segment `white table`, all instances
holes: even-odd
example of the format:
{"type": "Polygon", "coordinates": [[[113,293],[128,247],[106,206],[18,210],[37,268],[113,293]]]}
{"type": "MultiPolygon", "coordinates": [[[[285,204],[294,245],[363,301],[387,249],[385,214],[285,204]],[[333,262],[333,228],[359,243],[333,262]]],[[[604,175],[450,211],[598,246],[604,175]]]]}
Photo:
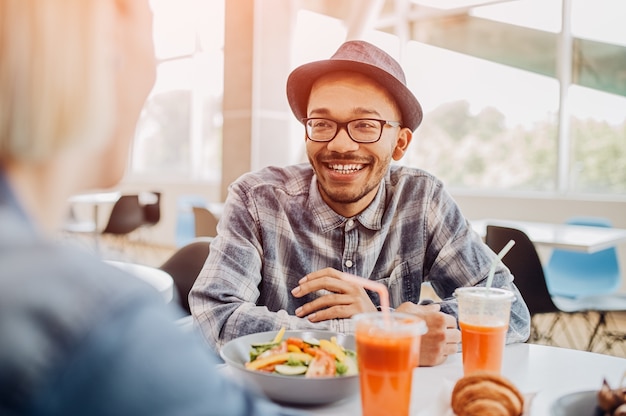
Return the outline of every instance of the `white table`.
{"type": "Polygon", "coordinates": [[[93,213],[94,217],[94,224],[97,230],[98,210],[99,205],[113,204],[121,197],[121,192],[117,191],[110,191],[108,192],[93,192],[73,195],[67,200],[71,204],[85,204],[92,205],[94,209],[93,213]]]}
{"type": "Polygon", "coordinates": [[[96,249],[98,249],[99,241],[98,213],[100,205],[108,205],[113,204],[121,197],[121,192],[117,191],[110,191],[106,192],[92,192],[74,195],[69,198],[68,202],[73,205],[78,204],[85,204],[93,206],[93,224],[67,224],[65,229],[72,231],[87,232],[93,232],[96,249]]]}
{"type": "Polygon", "coordinates": [[[133,263],[111,260],[107,260],[106,262],[128,272],[146,282],[152,286],[160,292],[167,304],[173,300],[174,292],[174,281],[170,274],[160,269],[144,265],[133,263]]]}
{"type": "Polygon", "coordinates": [[[486,234],[486,225],[493,225],[514,228],[521,230],[537,245],[565,249],[582,251],[592,253],[626,242],[626,229],[587,226],[524,221],[493,219],[470,220],[471,227],[483,238],[486,234]]]}
{"type": "Polygon", "coordinates": [[[91,192],[73,195],[69,198],[69,202],[74,203],[86,203],[91,204],[112,203],[118,200],[122,192],[116,191],[107,191],[105,192],[91,192]]]}
{"type": "MultiPolygon", "coordinates": [[[[530,403],[530,416],[548,416],[553,402],[563,395],[581,391],[597,390],[601,387],[604,376],[612,387],[617,387],[626,368],[626,359],[583,351],[529,344],[514,344],[506,347],[504,356],[503,375],[513,382],[524,395],[535,394],[530,403]]],[[[460,353],[449,357],[442,365],[431,367],[420,367],[415,369],[412,390],[411,416],[447,416],[453,414],[449,409],[450,395],[455,382],[462,376],[462,358],[460,353]]],[[[309,415],[340,416],[361,414],[360,397],[357,393],[352,397],[333,404],[298,409],[309,415]]]]}

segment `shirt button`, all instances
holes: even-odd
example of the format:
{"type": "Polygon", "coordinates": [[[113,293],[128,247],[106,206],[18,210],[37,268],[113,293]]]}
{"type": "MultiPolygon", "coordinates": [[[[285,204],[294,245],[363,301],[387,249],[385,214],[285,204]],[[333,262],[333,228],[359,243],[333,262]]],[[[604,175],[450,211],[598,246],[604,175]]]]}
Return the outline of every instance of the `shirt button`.
{"type": "Polygon", "coordinates": [[[349,268],[353,266],[353,262],[351,260],[347,260],[345,263],[345,266],[349,268]]]}
{"type": "Polygon", "coordinates": [[[354,225],[354,221],[351,219],[347,221],[347,225],[348,227],[352,227],[354,225]]]}

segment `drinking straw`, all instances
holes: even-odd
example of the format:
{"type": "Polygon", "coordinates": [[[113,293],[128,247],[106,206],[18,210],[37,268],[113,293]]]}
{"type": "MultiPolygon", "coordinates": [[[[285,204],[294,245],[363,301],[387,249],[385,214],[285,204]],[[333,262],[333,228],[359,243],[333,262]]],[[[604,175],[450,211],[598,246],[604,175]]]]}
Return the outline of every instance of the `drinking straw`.
{"type": "Polygon", "coordinates": [[[347,280],[356,284],[366,289],[376,292],[379,296],[381,309],[385,320],[388,324],[390,321],[390,313],[389,294],[386,286],[378,282],[363,278],[355,275],[349,274],[344,274],[347,280]]]}
{"type": "MultiPolygon", "coordinates": [[[[491,265],[486,285],[486,289],[487,291],[486,296],[489,297],[490,293],[489,289],[491,287],[497,265],[501,259],[505,256],[515,243],[515,240],[510,240],[497,255],[494,259],[491,265]]],[[[484,315],[485,302],[483,300],[480,304],[480,308],[479,315],[484,315]]]]}
{"type": "Polygon", "coordinates": [[[505,256],[515,243],[515,240],[510,240],[497,255],[497,257],[493,261],[489,273],[486,285],[487,290],[491,287],[497,265],[501,259],[505,256]]]}

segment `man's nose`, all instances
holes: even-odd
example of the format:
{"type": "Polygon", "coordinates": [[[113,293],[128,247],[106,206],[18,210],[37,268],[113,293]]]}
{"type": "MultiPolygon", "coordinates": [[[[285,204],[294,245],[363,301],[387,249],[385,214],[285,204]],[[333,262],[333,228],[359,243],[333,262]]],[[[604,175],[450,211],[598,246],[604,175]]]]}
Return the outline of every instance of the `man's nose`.
{"type": "Polygon", "coordinates": [[[334,139],[329,142],[327,146],[328,150],[336,151],[340,153],[354,151],[359,148],[359,144],[352,140],[349,135],[347,130],[347,126],[341,126],[334,139]]]}

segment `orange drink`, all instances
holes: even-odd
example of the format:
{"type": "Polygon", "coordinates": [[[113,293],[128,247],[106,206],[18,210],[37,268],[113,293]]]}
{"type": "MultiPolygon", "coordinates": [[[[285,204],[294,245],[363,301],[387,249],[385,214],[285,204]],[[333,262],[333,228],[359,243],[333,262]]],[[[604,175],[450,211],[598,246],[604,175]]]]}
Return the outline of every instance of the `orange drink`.
{"type": "Polygon", "coordinates": [[[500,374],[506,334],[508,328],[508,324],[496,325],[479,325],[468,323],[460,322],[462,334],[462,350],[464,373],[466,375],[472,372],[483,370],[500,374]]]}
{"type": "Polygon", "coordinates": [[[511,304],[515,295],[510,291],[497,288],[475,287],[456,288],[455,295],[458,301],[458,317],[462,338],[462,351],[464,372],[465,376],[474,371],[489,371],[495,373],[500,373],[501,369],[510,315],[511,304]]]}
{"type": "Polygon", "coordinates": [[[426,324],[421,318],[412,315],[394,312],[385,317],[380,313],[367,313],[356,316],[356,349],[360,381],[362,412],[363,416],[404,416],[409,415],[412,375],[414,370],[419,364],[419,352],[421,335],[426,332],[426,324]]]}

